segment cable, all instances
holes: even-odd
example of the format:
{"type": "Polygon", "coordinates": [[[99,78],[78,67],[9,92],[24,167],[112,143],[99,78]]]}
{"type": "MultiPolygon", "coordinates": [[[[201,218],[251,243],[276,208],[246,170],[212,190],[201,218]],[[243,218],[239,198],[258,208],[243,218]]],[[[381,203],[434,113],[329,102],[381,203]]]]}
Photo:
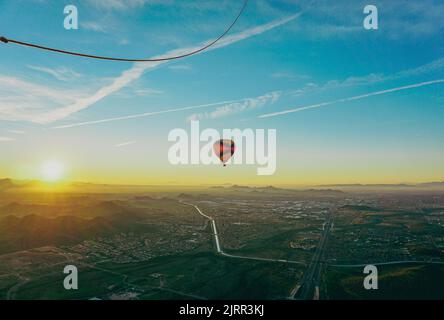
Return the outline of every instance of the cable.
{"type": "Polygon", "coordinates": [[[6,44],[10,43],[42,50],[54,52],[63,54],[76,56],[80,57],[93,59],[113,61],[128,62],[159,62],[164,61],[175,60],[191,56],[197,54],[206,50],[213,46],[229,33],[234,26],[238,21],[244,12],[247,6],[249,0],[245,0],[241,9],[238,15],[225,32],[216,39],[211,42],[203,47],[199,49],[183,54],[175,56],[162,58],[142,59],[134,59],[120,58],[101,56],[86,54],[77,52],[67,51],[55,48],[48,47],[36,44],[24,42],[8,38],[1,36],[0,41],[6,44]]]}

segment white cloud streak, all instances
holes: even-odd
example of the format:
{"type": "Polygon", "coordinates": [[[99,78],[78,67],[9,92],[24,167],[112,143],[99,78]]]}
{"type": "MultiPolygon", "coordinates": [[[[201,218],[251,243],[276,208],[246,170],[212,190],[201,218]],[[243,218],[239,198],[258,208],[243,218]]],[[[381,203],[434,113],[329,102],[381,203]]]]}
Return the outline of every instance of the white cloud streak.
{"type": "Polygon", "coordinates": [[[75,101],[74,96],[80,96],[81,92],[76,92],[64,89],[57,89],[30,82],[26,80],[13,77],[0,75],[0,120],[21,121],[37,122],[41,115],[46,113],[58,106],[75,101]]]}
{"type": "Polygon", "coordinates": [[[28,68],[37,71],[48,74],[61,81],[68,81],[73,79],[74,78],[78,78],[82,75],[68,68],[64,67],[54,68],[55,69],[38,66],[28,65],[28,68]]]}
{"type": "Polygon", "coordinates": [[[226,104],[219,107],[215,110],[211,112],[200,113],[191,115],[187,120],[190,121],[194,120],[215,119],[231,115],[245,111],[260,108],[270,103],[275,103],[281,96],[283,92],[273,92],[254,98],[249,98],[242,101],[226,104]]]}
{"type": "Polygon", "coordinates": [[[185,111],[198,109],[211,107],[243,101],[246,99],[242,100],[234,100],[218,102],[185,107],[176,108],[158,111],[149,112],[145,113],[131,115],[119,117],[110,118],[92,121],[76,123],[72,124],[57,126],[51,128],[53,129],[63,129],[90,125],[99,124],[117,121],[141,118],[170,113],[185,111]]]}
{"type": "Polygon", "coordinates": [[[14,140],[13,138],[5,137],[0,137],[0,142],[7,142],[14,141],[14,140]]]}
{"type": "Polygon", "coordinates": [[[101,9],[112,10],[126,10],[135,8],[140,7],[144,5],[150,1],[148,0],[109,0],[105,1],[101,0],[88,0],[88,2],[96,7],[101,9]]]}
{"type": "Polygon", "coordinates": [[[92,31],[97,32],[105,33],[106,31],[105,27],[101,24],[96,22],[85,22],[81,23],[81,28],[92,31]]]}
{"type": "Polygon", "coordinates": [[[299,112],[312,109],[320,108],[340,103],[349,102],[363,99],[375,96],[384,95],[390,93],[396,92],[418,88],[432,85],[437,84],[444,83],[444,79],[439,79],[437,80],[429,81],[395,88],[378,91],[362,95],[345,98],[333,101],[316,104],[311,105],[272,113],[264,114],[257,117],[260,118],[268,118],[299,112]]]}
{"type": "Polygon", "coordinates": [[[135,144],[138,142],[136,141],[130,141],[122,143],[121,143],[114,145],[114,147],[119,148],[135,144]]]}
{"type": "Polygon", "coordinates": [[[8,130],[9,133],[15,134],[22,135],[26,134],[26,132],[21,130],[8,130]]]}
{"type": "Polygon", "coordinates": [[[26,92],[27,94],[40,97],[45,97],[57,102],[61,102],[66,101],[66,92],[59,92],[61,91],[51,89],[45,86],[32,83],[28,82],[24,80],[13,77],[5,76],[0,76],[0,86],[3,88],[9,88],[9,90],[20,91],[26,92]]]}
{"type": "Polygon", "coordinates": [[[281,19],[262,25],[258,26],[236,34],[227,36],[220,41],[214,46],[209,49],[209,51],[224,47],[243,40],[249,38],[253,36],[259,35],[265,32],[286,24],[300,17],[302,13],[298,13],[282,19],[281,19]]]}

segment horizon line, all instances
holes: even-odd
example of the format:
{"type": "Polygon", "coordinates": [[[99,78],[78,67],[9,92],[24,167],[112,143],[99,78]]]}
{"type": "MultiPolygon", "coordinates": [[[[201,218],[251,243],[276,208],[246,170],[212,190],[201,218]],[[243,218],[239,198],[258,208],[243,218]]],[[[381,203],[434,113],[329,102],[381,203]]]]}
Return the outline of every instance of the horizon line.
{"type": "Polygon", "coordinates": [[[308,184],[302,183],[301,184],[295,183],[232,183],[206,183],[186,184],[172,183],[158,184],[121,183],[93,182],[74,180],[46,181],[42,179],[23,179],[7,177],[1,177],[0,181],[10,180],[12,182],[19,182],[23,183],[36,182],[49,185],[69,185],[80,184],[100,186],[123,187],[231,187],[235,186],[242,187],[285,187],[283,186],[292,187],[314,187],[318,188],[323,187],[350,187],[354,186],[359,187],[389,186],[412,187],[430,184],[444,184],[444,180],[439,180],[429,181],[429,180],[417,182],[405,182],[383,183],[359,183],[361,182],[341,183],[308,184]]]}

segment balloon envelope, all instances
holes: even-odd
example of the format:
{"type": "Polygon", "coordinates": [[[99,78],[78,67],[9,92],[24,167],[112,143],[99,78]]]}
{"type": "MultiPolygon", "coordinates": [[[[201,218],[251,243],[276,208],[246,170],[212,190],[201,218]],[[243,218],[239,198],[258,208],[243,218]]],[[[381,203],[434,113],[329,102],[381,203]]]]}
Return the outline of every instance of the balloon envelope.
{"type": "Polygon", "coordinates": [[[220,140],[215,142],[213,146],[213,149],[216,155],[224,165],[234,154],[235,152],[235,144],[233,140],[229,140],[225,139],[224,140],[220,140]]]}

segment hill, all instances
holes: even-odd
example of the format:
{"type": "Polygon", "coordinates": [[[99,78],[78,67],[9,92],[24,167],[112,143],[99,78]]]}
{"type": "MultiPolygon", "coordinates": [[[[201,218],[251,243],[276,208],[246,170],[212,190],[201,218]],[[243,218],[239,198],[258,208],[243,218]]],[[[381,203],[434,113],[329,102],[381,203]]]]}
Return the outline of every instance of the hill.
{"type": "Polygon", "coordinates": [[[22,202],[13,202],[1,207],[0,208],[0,218],[10,215],[20,217],[31,215],[37,215],[45,217],[53,217],[70,215],[78,217],[90,218],[99,217],[110,217],[122,215],[127,216],[135,215],[136,216],[143,215],[136,210],[137,209],[130,208],[123,203],[116,201],[94,201],[82,203],[63,202],[47,204],[38,204],[22,202]]]}
{"type": "Polygon", "coordinates": [[[100,217],[91,219],[87,219],[70,216],[65,216],[54,218],[48,218],[35,215],[30,215],[22,217],[8,216],[0,220],[0,252],[3,253],[11,252],[38,247],[50,245],[56,245],[73,244],[81,241],[99,236],[104,236],[116,232],[119,226],[114,222],[100,217]]]}
{"type": "Polygon", "coordinates": [[[0,179],[0,190],[4,190],[12,188],[15,186],[12,180],[10,179],[0,179]]]}

